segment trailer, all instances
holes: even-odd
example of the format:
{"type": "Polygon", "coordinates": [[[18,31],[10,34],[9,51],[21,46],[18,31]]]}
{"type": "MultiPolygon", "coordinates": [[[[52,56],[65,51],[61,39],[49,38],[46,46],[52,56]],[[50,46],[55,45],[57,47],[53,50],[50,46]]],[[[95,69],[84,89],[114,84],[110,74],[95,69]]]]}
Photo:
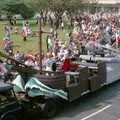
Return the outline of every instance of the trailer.
{"type": "Polygon", "coordinates": [[[120,69],[119,69],[120,61],[113,60],[111,59],[111,61],[93,61],[91,62],[90,61],[88,63],[80,63],[80,68],[79,69],[73,72],[73,71],[67,72],[64,74],[60,72],[43,72],[42,75],[41,74],[37,74],[34,77],[40,82],[40,85],[38,84],[38,86],[31,87],[29,85],[27,87],[29,97],[39,99],[39,100],[42,99],[42,102],[39,102],[39,104],[41,108],[42,113],[45,117],[53,117],[56,114],[56,111],[57,111],[57,104],[56,103],[61,102],[61,100],[64,100],[64,102],[70,103],[80,98],[81,97],[92,92],[94,92],[105,86],[108,85],[120,79],[120,69]],[[44,84],[45,86],[50,87],[45,89],[48,89],[49,90],[49,92],[44,91],[44,90],[42,91],[41,89],[39,92],[42,92],[42,96],[41,93],[35,96],[34,95],[32,97],[31,92],[33,92],[32,94],[37,94],[35,92],[38,92],[32,89],[35,89],[38,90],[44,87],[41,86],[41,84],[44,84]],[[59,94],[51,95],[50,91],[52,91],[51,89],[49,90],[49,88],[51,88],[54,89],[55,91],[52,92],[59,93],[59,94]],[[60,91],[63,91],[60,93],[60,91]],[[45,92],[44,94],[43,91],[45,92]],[[29,88],[29,90],[28,89],[29,88]]]}
{"type": "Polygon", "coordinates": [[[58,106],[58,103],[67,102],[65,103],[70,103],[76,100],[85,95],[100,89],[101,88],[106,85],[108,85],[120,79],[120,67],[119,69],[120,63],[120,58],[110,57],[109,58],[103,57],[98,57],[90,56],[84,55],[86,56],[80,56],[81,59],[86,60],[86,62],[81,62],[80,60],[76,61],[79,65],[79,69],[78,69],[74,71],[65,72],[65,73],[59,71],[55,72],[42,71],[41,75],[40,73],[39,75],[39,71],[35,70],[32,68],[28,67],[22,63],[22,65],[20,62],[14,61],[16,63],[14,67],[18,72],[20,74],[13,80],[12,84],[14,85],[14,88],[19,88],[19,90],[15,89],[16,93],[20,93],[20,92],[24,93],[24,100],[26,99],[27,102],[32,103],[33,107],[40,111],[42,111],[38,114],[42,115],[47,118],[52,117],[56,114],[58,106]]]}

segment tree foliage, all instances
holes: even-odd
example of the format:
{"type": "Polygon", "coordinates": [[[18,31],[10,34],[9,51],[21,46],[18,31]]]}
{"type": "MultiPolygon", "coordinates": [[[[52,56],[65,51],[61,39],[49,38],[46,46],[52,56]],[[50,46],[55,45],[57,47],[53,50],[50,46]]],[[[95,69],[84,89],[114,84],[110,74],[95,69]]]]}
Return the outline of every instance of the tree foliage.
{"type": "Polygon", "coordinates": [[[30,6],[34,7],[36,9],[41,10],[39,9],[44,9],[48,8],[55,11],[62,11],[60,12],[67,10],[75,10],[79,9],[79,4],[80,6],[81,2],[80,0],[25,0],[25,3],[30,6]]]}
{"type": "Polygon", "coordinates": [[[15,14],[21,14],[22,17],[26,19],[27,19],[33,16],[34,14],[34,10],[26,5],[22,0],[5,0],[1,2],[0,1],[0,6],[3,6],[1,8],[2,12],[3,10],[5,14],[6,12],[9,16],[15,14]]]}
{"type": "MultiPolygon", "coordinates": [[[[43,10],[51,10],[57,13],[58,14],[62,14],[63,12],[67,10],[67,11],[71,13],[71,12],[74,13],[74,12],[79,10],[83,8],[83,6],[84,6],[82,1],[84,0],[1,0],[0,3],[0,11],[4,11],[10,14],[20,14],[25,18],[31,18],[29,17],[33,16],[34,12],[37,12],[43,10]]],[[[92,0],[86,0],[86,3],[90,4],[92,2],[90,1],[92,0]]],[[[92,12],[94,10],[95,5],[94,6],[94,7],[89,8],[91,9],[92,12]]],[[[94,5],[96,2],[96,0],[93,0],[92,1],[94,1],[94,5]]]]}

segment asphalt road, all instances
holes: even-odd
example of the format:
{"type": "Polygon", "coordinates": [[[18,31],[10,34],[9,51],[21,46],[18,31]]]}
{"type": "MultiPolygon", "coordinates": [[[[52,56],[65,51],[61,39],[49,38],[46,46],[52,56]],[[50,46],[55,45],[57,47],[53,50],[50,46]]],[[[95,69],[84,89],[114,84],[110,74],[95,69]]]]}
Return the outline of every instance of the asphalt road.
{"type": "Polygon", "coordinates": [[[99,90],[98,91],[91,94],[87,95],[80,99],[74,102],[69,105],[64,105],[57,115],[53,118],[49,120],[120,120],[120,81],[108,86],[103,88],[99,90]]]}

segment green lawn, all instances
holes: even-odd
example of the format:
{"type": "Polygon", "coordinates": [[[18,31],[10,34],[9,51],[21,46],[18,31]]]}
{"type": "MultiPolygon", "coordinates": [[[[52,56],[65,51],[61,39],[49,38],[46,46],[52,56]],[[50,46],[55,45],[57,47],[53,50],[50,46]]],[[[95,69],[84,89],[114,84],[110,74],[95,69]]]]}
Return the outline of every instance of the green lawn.
{"type": "MultiPolygon", "coordinates": [[[[14,29],[15,27],[13,27],[13,35],[12,33],[11,38],[14,44],[14,52],[18,50],[26,52],[32,50],[33,52],[37,52],[39,49],[38,50],[39,46],[39,38],[37,37],[28,37],[26,42],[23,41],[23,39],[21,35],[18,35],[14,33],[14,29]]],[[[58,29],[58,36],[59,40],[64,41],[66,41],[68,38],[67,33],[71,32],[69,31],[71,30],[67,28],[62,31],[61,29],[58,29]]],[[[0,21],[0,47],[2,50],[2,46],[4,35],[4,25],[8,22],[6,21],[0,21]]],[[[30,22],[30,27],[32,31],[38,30],[38,27],[33,20],[31,21],[30,22]]],[[[48,35],[44,34],[42,35],[43,51],[47,50],[46,49],[46,36],[48,35]]],[[[17,23],[16,27],[19,28],[21,31],[22,29],[22,21],[17,21],[17,23]]],[[[45,26],[42,26],[43,31],[50,31],[50,29],[49,25],[45,26]]]]}

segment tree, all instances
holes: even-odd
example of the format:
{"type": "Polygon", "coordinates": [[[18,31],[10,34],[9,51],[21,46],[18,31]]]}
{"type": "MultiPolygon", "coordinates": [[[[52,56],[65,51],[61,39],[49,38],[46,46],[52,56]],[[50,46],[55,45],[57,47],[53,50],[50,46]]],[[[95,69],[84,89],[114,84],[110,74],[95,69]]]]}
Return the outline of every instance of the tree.
{"type": "Polygon", "coordinates": [[[8,15],[8,19],[11,19],[11,16],[15,14],[21,14],[21,16],[25,19],[31,18],[34,14],[34,10],[31,8],[25,5],[27,4],[24,4],[24,1],[20,0],[4,0],[4,2],[0,2],[2,4],[2,8],[1,9],[8,15]]]}
{"type": "Polygon", "coordinates": [[[45,11],[49,9],[50,10],[54,12],[55,14],[56,19],[55,23],[56,29],[58,28],[61,21],[61,16],[64,12],[65,10],[66,12],[66,9],[72,18],[72,14],[70,13],[77,11],[79,8],[80,3],[81,5],[81,1],[79,0],[25,0],[25,3],[33,8],[34,6],[34,9],[40,12],[42,18],[43,11],[45,11]]]}
{"type": "Polygon", "coordinates": [[[99,7],[98,4],[98,0],[86,0],[84,4],[85,5],[85,9],[86,7],[88,11],[93,14],[96,12],[98,7],[99,7]]]}
{"type": "Polygon", "coordinates": [[[23,3],[21,3],[20,5],[19,3],[19,8],[17,12],[18,14],[22,14],[21,15],[24,19],[28,19],[34,16],[35,11],[31,8],[30,8],[23,3]]]}
{"type": "Polygon", "coordinates": [[[51,0],[24,0],[24,4],[30,8],[34,8],[35,11],[42,11],[40,10],[45,9],[49,7],[51,0]]]}

